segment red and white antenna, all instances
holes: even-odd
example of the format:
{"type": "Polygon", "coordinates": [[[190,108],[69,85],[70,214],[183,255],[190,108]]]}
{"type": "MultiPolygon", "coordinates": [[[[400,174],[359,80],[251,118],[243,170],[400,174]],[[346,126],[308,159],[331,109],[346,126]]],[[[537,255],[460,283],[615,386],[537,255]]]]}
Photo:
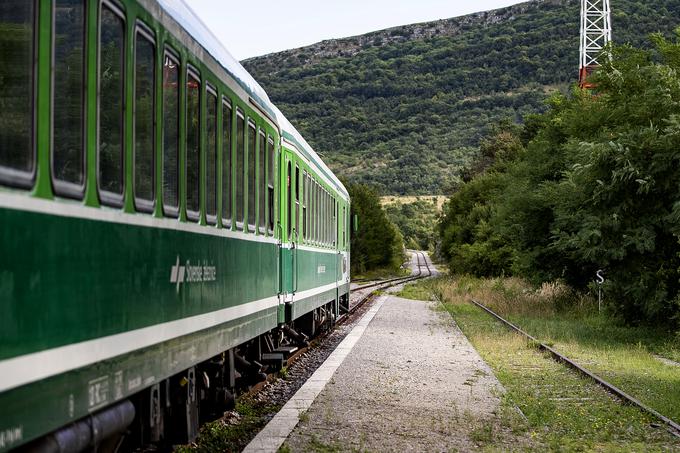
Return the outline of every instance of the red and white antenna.
{"type": "Polygon", "coordinates": [[[609,0],[581,0],[581,21],[580,54],[579,84],[581,88],[592,88],[592,84],[587,83],[587,78],[599,65],[597,60],[605,47],[611,40],[611,13],[609,0]]]}

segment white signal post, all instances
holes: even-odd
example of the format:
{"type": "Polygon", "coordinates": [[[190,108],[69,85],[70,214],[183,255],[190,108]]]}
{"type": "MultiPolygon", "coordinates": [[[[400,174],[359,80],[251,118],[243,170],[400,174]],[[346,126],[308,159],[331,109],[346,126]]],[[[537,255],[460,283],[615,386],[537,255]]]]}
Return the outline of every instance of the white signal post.
{"type": "Polygon", "coordinates": [[[610,42],[612,37],[610,0],[581,0],[581,21],[580,56],[579,85],[583,88],[592,88],[592,85],[587,82],[587,78],[599,64],[597,59],[601,54],[606,45],[610,42]]]}
{"type": "Polygon", "coordinates": [[[598,288],[598,312],[601,312],[602,298],[602,285],[604,284],[605,280],[603,273],[605,271],[601,270],[596,271],[596,276],[598,288]]]}

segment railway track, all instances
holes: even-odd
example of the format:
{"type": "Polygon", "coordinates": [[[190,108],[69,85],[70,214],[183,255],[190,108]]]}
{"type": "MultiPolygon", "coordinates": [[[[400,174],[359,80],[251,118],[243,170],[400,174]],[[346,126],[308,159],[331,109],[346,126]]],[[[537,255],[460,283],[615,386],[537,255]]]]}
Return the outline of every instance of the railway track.
{"type": "Polygon", "coordinates": [[[351,307],[347,315],[352,313],[367,301],[371,299],[377,291],[420,279],[431,276],[432,272],[427,261],[424,252],[416,252],[418,270],[416,274],[405,277],[400,277],[377,281],[373,283],[360,286],[353,289],[355,292],[370,288],[375,288],[363,297],[351,307]],[[423,275],[423,266],[426,269],[427,275],[423,275]]]}
{"type": "MultiPolygon", "coordinates": [[[[418,261],[418,274],[404,277],[397,277],[389,279],[377,280],[365,285],[359,286],[354,288],[353,291],[356,291],[375,286],[385,284],[402,280],[407,279],[411,279],[418,276],[422,274],[422,269],[421,258],[424,263],[424,266],[426,266],[429,273],[431,274],[427,261],[424,257],[424,252],[417,251],[416,254],[418,261]]],[[[365,279],[359,279],[353,280],[353,284],[354,283],[364,282],[368,280],[365,279]]]]}
{"type": "Polygon", "coordinates": [[[625,404],[636,406],[641,410],[651,415],[664,424],[672,435],[680,438],[680,424],[648,406],[607,381],[601,377],[588,370],[549,346],[543,343],[514,324],[504,318],[478,301],[471,300],[472,303],[499,321],[507,327],[524,337],[535,345],[538,349],[548,353],[554,360],[571,368],[580,374],[592,380],[603,388],[608,392],[618,398],[625,404]]]}

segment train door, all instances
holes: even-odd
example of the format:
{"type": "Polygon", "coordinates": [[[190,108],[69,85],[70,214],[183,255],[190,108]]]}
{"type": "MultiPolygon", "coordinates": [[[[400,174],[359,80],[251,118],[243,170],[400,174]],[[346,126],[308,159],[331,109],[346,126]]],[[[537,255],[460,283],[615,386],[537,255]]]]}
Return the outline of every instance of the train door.
{"type": "Polygon", "coordinates": [[[297,242],[296,235],[297,232],[294,223],[295,201],[295,176],[294,172],[295,166],[293,155],[290,151],[283,149],[283,157],[284,171],[282,189],[282,213],[281,217],[282,223],[281,240],[282,244],[280,256],[281,262],[280,268],[281,272],[282,291],[285,302],[292,302],[295,289],[295,275],[296,262],[295,264],[297,242]]]}

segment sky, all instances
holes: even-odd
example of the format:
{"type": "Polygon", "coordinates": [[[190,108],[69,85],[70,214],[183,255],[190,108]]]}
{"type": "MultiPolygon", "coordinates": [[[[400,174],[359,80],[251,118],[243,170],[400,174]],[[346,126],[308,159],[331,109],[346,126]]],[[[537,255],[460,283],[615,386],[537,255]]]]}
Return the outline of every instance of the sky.
{"type": "Polygon", "coordinates": [[[305,46],[327,39],[348,37],[395,26],[448,18],[507,6],[527,0],[262,0],[258,2],[239,0],[185,0],[233,55],[240,60],[269,53],[305,46]]]}

